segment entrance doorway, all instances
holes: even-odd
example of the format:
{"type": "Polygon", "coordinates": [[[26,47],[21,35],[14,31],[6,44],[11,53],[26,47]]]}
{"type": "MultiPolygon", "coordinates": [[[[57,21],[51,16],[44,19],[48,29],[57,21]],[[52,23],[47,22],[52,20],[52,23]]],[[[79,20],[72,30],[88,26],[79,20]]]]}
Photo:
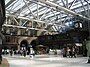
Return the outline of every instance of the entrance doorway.
{"type": "Polygon", "coordinates": [[[20,48],[23,49],[28,50],[28,46],[29,44],[27,40],[22,40],[20,44],[20,48]]]}

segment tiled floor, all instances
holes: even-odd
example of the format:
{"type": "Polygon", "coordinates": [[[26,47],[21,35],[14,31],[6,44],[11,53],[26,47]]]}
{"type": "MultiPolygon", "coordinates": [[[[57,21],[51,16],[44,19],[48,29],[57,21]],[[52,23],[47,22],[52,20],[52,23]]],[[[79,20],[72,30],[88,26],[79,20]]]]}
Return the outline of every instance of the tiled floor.
{"type": "Polygon", "coordinates": [[[33,59],[27,56],[28,57],[24,57],[18,56],[20,57],[16,56],[11,57],[9,56],[5,56],[5,57],[8,61],[10,65],[10,67],[90,67],[90,64],[88,64],[86,63],[88,59],[87,57],[83,57],[71,58],[64,58],[60,56],[54,56],[44,55],[46,56],[42,55],[40,56],[39,54],[39,56],[35,56],[33,59]]]}

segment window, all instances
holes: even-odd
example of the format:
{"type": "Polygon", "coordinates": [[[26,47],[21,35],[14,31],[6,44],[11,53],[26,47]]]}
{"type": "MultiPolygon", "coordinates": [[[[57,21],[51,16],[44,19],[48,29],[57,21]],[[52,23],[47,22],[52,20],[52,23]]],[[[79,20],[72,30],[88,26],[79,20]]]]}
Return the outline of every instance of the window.
{"type": "Polygon", "coordinates": [[[10,42],[10,37],[6,37],[6,42],[10,42]]]}

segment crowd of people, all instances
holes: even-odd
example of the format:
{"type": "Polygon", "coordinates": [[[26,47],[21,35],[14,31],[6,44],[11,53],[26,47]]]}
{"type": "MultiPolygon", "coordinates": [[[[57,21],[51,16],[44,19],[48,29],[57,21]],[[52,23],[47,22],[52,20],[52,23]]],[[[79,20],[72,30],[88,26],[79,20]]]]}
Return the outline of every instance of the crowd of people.
{"type": "Polygon", "coordinates": [[[4,50],[3,48],[2,53],[4,55],[10,55],[11,56],[16,55],[20,55],[26,57],[26,55],[30,55],[30,57],[33,57],[35,54],[34,50],[32,49],[34,48],[30,48],[30,51],[29,51],[25,49],[16,50],[10,49],[4,50]]]}
{"type": "MultiPolygon", "coordinates": [[[[30,48],[30,51],[29,51],[25,49],[15,50],[11,49],[7,50],[3,50],[2,54],[9,54],[10,56],[15,55],[20,55],[26,57],[26,55],[30,55],[30,57],[32,57],[37,53],[32,49],[34,48],[30,48]]],[[[67,46],[68,47],[64,47],[62,50],[58,51],[55,50],[54,53],[54,55],[58,55],[59,54],[63,56],[64,57],[71,57],[69,58],[75,57],[76,59],[77,55],[77,50],[75,46],[71,47],[67,46]]],[[[49,48],[49,53],[44,52],[47,54],[49,54],[51,50],[49,48]]],[[[42,51],[42,50],[41,49],[41,51],[42,51]]],[[[44,54],[44,53],[43,52],[43,54],[44,54]]]]}
{"type": "Polygon", "coordinates": [[[75,57],[76,59],[77,52],[76,47],[65,47],[65,49],[64,47],[62,51],[63,57],[72,57],[70,58],[75,57]]]}

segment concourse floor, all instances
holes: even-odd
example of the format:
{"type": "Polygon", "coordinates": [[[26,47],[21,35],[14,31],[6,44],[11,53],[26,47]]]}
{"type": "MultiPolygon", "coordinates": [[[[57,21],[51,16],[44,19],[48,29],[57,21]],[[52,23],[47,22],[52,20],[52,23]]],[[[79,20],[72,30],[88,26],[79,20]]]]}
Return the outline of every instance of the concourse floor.
{"type": "Polygon", "coordinates": [[[44,55],[38,55],[33,58],[28,57],[30,56],[25,57],[21,56],[11,56],[13,57],[9,56],[2,56],[8,60],[10,67],[90,67],[90,64],[88,63],[87,62],[88,58],[87,57],[83,57],[71,58],[64,58],[60,56],[44,55]]]}

